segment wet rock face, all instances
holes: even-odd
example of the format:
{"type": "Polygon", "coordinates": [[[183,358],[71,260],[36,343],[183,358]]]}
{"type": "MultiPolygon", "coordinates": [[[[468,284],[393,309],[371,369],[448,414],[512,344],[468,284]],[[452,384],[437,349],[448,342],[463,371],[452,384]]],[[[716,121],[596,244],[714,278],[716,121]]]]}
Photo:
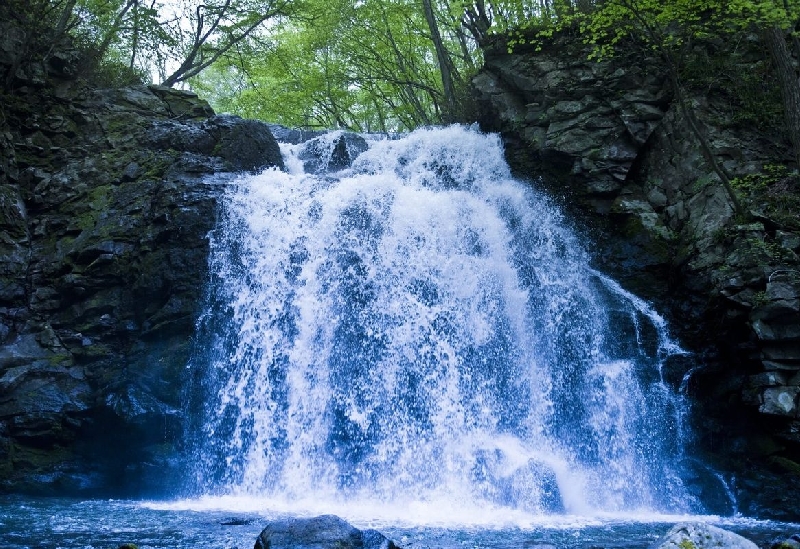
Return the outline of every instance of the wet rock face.
{"type": "Polygon", "coordinates": [[[183,424],[181,392],[206,272],[209,233],[215,221],[217,200],[227,179],[235,172],[282,165],[279,147],[266,125],[229,116],[215,116],[208,104],[192,93],[153,86],[91,91],[66,78],[63,71],[33,83],[19,82],[11,89],[2,90],[6,124],[0,128],[0,379],[0,490],[52,493],[136,493],[146,486],[151,493],[168,490],[179,478],[176,459],[183,424]]]}
{"type": "Polygon", "coordinates": [[[509,161],[518,176],[533,180],[577,216],[599,242],[601,268],[610,271],[632,291],[664,285],[662,280],[669,270],[671,234],[649,201],[659,204],[667,200],[662,191],[654,190],[649,198],[641,188],[632,193],[629,181],[641,161],[640,154],[661,124],[670,107],[670,96],[665,81],[665,73],[654,59],[630,55],[599,62],[587,60],[589,51],[576,40],[557,39],[542,51],[509,55],[502,44],[486,52],[484,69],[472,80],[483,129],[502,133],[509,161]]]}
{"type": "MultiPolygon", "coordinates": [[[[795,214],[781,217],[758,199],[746,202],[747,212],[738,218],[722,185],[706,161],[688,123],[673,98],[660,61],[632,51],[600,62],[586,60],[590,51],[578,40],[557,36],[539,52],[519,50],[510,55],[502,44],[486,52],[484,69],[472,80],[483,129],[502,133],[510,163],[517,174],[556,198],[578,221],[593,244],[597,268],[615,276],[625,287],[653,303],[670,317],[672,328],[684,346],[696,352],[692,374],[684,383],[694,399],[700,446],[713,452],[739,479],[753,473],[763,487],[771,477],[775,486],[764,490],[762,499],[752,493],[755,485],[742,489],[753,508],[763,512],[782,485],[790,463],[800,463],[800,227],[795,214]]],[[[736,124],[725,94],[695,90],[689,99],[717,161],[733,178],[746,178],[782,161],[788,146],[748,125],[736,124]]],[[[765,184],[762,196],[800,196],[800,180],[786,177],[765,184]]],[[[752,70],[752,56],[731,58],[740,74],[752,70]]]]}
{"type": "Polygon", "coordinates": [[[506,55],[496,49],[486,54],[486,67],[473,81],[487,114],[483,122],[491,130],[502,131],[510,123],[518,124],[519,138],[534,151],[530,160],[538,174],[551,174],[560,179],[565,172],[570,174],[569,186],[585,186],[580,192],[586,201],[598,201],[598,207],[610,208],[610,199],[621,190],[639,150],[659,124],[670,102],[664,84],[664,75],[651,60],[629,63],[629,59],[599,62],[582,62],[586,52],[580,52],[577,58],[570,55],[506,55]]]}
{"type": "Polygon", "coordinates": [[[333,172],[345,169],[351,166],[354,159],[369,148],[365,139],[357,134],[346,132],[334,132],[311,139],[304,143],[303,147],[298,156],[304,162],[304,168],[307,173],[320,173],[333,172]]]}

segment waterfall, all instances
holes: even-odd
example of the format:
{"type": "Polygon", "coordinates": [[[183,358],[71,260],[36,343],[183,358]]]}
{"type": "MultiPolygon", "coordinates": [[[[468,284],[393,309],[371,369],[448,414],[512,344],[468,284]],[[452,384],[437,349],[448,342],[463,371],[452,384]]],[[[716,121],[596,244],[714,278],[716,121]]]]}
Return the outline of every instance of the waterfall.
{"type": "Polygon", "coordinates": [[[633,511],[688,512],[698,508],[681,481],[678,464],[684,452],[684,403],[660,372],[665,359],[683,350],[668,337],[664,321],[649,306],[591,267],[589,255],[555,206],[527,184],[512,179],[498,137],[458,126],[421,130],[396,139],[370,137],[347,144],[353,165],[334,161],[345,145],[336,133],[305,144],[283,146],[288,171],[269,170],[229,182],[217,227],[211,235],[210,282],[206,310],[199,327],[202,344],[192,365],[201,380],[202,417],[198,434],[197,483],[208,494],[242,494],[291,502],[311,497],[329,501],[438,502],[446,506],[521,510],[535,515],[633,511]],[[300,160],[311,151],[316,161],[300,160]]]}

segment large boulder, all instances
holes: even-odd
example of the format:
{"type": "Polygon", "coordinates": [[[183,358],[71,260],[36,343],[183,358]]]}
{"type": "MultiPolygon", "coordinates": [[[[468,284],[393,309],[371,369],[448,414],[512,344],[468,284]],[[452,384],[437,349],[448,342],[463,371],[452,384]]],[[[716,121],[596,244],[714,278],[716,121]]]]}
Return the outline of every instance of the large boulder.
{"type": "Polygon", "coordinates": [[[735,533],[704,523],[680,523],[671,528],[661,539],[652,545],[650,549],[710,549],[714,548],[737,549],[758,549],[757,545],[751,541],[735,533]]]}
{"type": "Polygon", "coordinates": [[[298,157],[304,164],[304,168],[307,173],[322,173],[339,171],[351,166],[354,159],[360,154],[367,150],[368,146],[364,138],[354,133],[338,131],[325,134],[306,141],[299,152],[298,157]]]}
{"type": "Polygon", "coordinates": [[[256,540],[254,549],[398,549],[396,545],[379,532],[371,529],[361,531],[335,515],[325,515],[312,518],[291,518],[273,521],[266,526],[256,540]]]}

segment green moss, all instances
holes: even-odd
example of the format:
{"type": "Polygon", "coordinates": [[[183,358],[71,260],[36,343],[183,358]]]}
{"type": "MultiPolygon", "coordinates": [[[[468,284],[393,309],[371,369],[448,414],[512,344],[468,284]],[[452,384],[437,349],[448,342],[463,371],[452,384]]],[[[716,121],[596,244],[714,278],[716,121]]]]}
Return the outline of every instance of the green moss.
{"type": "Polygon", "coordinates": [[[177,160],[178,154],[173,154],[161,157],[153,155],[140,163],[144,171],[140,179],[147,180],[160,180],[164,175],[169,167],[177,160]]]}
{"type": "Polygon", "coordinates": [[[754,293],[751,301],[754,308],[755,307],[761,307],[765,305],[769,302],[769,298],[767,296],[766,291],[759,291],[754,293]]]}
{"type": "Polygon", "coordinates": [[[800,174],[791,171],[784,165],[764,165],[760,173],[750,174],[733,179],[731,183],[735,191],[744,205],[746,210],[753,211],[772,220],[783,227],[793,229],[800,229],[800,174]]]}
{"type": "MultiPolygon", "coordinates": [[[[76,347],[73,351],[76,357],[80,359],[88,360],[108,357],[109,356],[113,356],[113,350],[109,345],[95,343],[94,344],[80,347],[76,347]]],[[[92,328],[98,328],[94,325],[87,325],[87,332],[92,328]]]]}
{"type": "Polygon", "coordinates": [[[779,468],[784,472],[796,477],[800,478],[800,465],[796,462],[789,459],[778,456],[773,456],[769,458],[770,463],[771,463],[779,468]]]}
{"type": "Polygon", "coordinates": [[[682,539],[679,544],[680,549],[697,549],[696,545],[690,540],[688,539],[682,539]]]}
{"type": "Polygon", "coordinates": [[[58,353],[49,356],[47,360],[51,366],[56,366],[71,365],[73,362],[73,358],[71,354],[67,353],[58,353]]]}
{"type": "Polygon", "coordinates": [[[111,189],[109,185],[101,185],[90,190],[84,202],[87,206],[84,210],[77,213],[68,227],[68,231],[82,231],[94,228],[101,213],[108,210],[110,201],[111,189]]]}

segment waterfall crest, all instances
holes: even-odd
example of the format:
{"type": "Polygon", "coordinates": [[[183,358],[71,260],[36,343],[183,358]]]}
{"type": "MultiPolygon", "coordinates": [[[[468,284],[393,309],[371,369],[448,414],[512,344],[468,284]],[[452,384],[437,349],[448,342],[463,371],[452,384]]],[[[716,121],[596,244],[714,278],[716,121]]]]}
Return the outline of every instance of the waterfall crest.
{"type": "Polygon", "coordinates": [[[211,234],[211,279],[206,313],[200,321],[202,344],[193,365],[202,375],[203,417],[197,476],[201,491],[212,494],[243,494],[292,502],[310,497],[329,501],[439,502],[454,509],[464,506],[518,510],[536,515],[634,511],[689,512],[698,508],[680,480],[677,465],[683,454],[683,401],[660,373],[664,360],[682,350],[670,340],[663,320],[644,303],[589,266],[589,256],[553,204],[510,175],[498,137],[456,126],[419,130],[398,139],[372,139],[347,169],[308,175],[297,157],[304,145],[283,147],[289,173],[272,170],[230,182],[216,230],[211,234]]]}

